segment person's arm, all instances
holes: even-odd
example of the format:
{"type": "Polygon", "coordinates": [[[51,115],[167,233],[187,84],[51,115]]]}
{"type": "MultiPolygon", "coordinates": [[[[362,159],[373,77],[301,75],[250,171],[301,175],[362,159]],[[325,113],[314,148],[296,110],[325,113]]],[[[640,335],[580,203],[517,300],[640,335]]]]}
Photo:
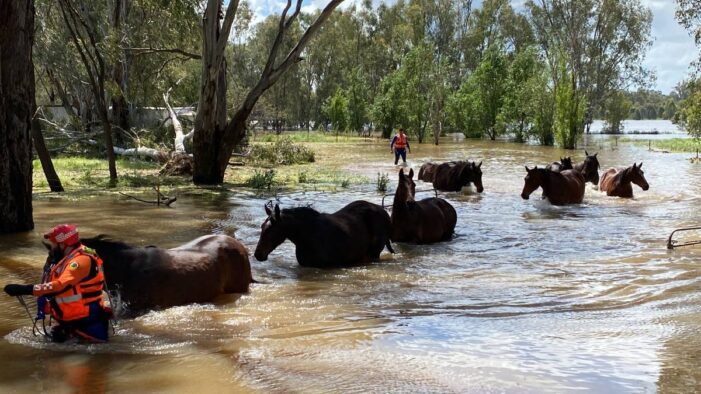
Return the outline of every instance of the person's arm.
{"type": "Polygon", "coordinates": [[[411,148],[410,148],[408,136],[406,138],[406,145],[409,152],[411,152],[411,148]]]}
{"type": "Polygon", "coordinates": [[[390,145],[390,150],[393,150],[395,142],[396,142],[397,138],[396,134],[392,139],[390,145]]]}
{"type": "Polygon", "coordinates": [[[33,295],[38,296],[54,295],[62,292],[69,288],[69,287],[77,285],[80,281],[89,275],[91,266],[91,260],[88,256],[80,255],[66,263],[64,270],[56,280],[47,283],[39,284],[33,286],[33,295]]]}

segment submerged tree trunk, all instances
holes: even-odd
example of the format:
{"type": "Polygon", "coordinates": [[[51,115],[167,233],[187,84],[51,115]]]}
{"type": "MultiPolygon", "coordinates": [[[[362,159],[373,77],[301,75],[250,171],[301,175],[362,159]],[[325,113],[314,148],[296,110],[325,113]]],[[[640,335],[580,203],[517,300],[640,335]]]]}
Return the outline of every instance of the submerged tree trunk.
{"type": "Polygon", "coordinates": [[[34,228],[32,212],[32,148],[31,133],[35,104],[35,85],[32,55],[34,24],[34,0],[0,0],[0,233],[28,231],[34,228]]]}
{"type": "Polygon", "coordinates": [[[43,137],[41,123],[35,116],[32,122],[32,139],[34,143],[34,146],[41,163],[43,171],[52,192],[63,192],[64,190],[59,177],[54,168],[53,163],[43,137]]]}

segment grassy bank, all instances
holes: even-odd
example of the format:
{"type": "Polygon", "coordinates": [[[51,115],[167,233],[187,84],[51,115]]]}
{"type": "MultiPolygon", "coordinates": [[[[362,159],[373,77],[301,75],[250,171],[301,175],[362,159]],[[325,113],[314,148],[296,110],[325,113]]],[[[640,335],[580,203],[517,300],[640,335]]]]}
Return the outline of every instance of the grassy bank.
{"type": "Polygon", "coordinates": [[[361,137],[354,133],[342,133],[337,135],[332,132],[324,133],[326,132],[314,131],[309,132],[303,131],[285,131],[280,135],[274,133],[266,132],[265,133],[259,132],[250,135],[250,142],[275,142],[283,138],[287,139],[288,138],[294,142],[301,143],[356,143],[365,141],[369,141],[380,138],[379,134],[371,137],[361,137]]]}
{"type": "Polygon", "coordinates": [[[623,139],[622,142],[631,143],[640,146],[650,147],[652,150],[672,152],[685,152],[694,153],[698,150],[701,150],[701,140],[693,138],[672,138],[674,139],[658,140],[623,139]]]}
{"type": "MultiPolygon", "coordinates": [[[[347,171],[334,162],[335,156],[325,153],[332,146],[337,146],[336,142],[326,142],[316,141],[312,143],[297,144],[294,153],[304,157],[305,164],[280,165],[265,161],[276,156],[269,153],[254,155],[246,159],[232,158],[232,161],[242,160],[244,166],[229,166],[226,172],[224,186],[271,192],[280,189],[311,190],[335,190],[373,182],[365,177],[347,171]]],[[[52,160],[66,192],[66,196],[77,197],[108,193],[150,191],[153,186],[159,184],[164,193],[201,193],[205,190],[192,185],[191,177],[159,176],[160,165],[156,162],[133,158],[119,158],[116,163],[119,176],[118,184],[110,188],[107,160],[85,157],[57,157],[52,160]]],[[[48,183],[42,170],[40,162],[35,159],[33,175],[34,192],[41,194],[49,191],[48,183]]],[[[256,153],[274,147],[275,143],[253,142],[256,153]]],[[[348,142],[355,145],[364,139],[348,142]]],[[[280,145],[288,140],[283,140],[280,145]]]]}

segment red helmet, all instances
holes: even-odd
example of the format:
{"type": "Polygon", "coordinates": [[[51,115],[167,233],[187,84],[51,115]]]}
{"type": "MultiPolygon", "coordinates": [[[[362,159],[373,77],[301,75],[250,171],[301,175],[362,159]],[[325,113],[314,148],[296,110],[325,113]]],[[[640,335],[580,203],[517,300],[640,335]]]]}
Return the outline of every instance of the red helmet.
{"type": "Polygon", "coordinates": [[[51,229],[50,231],[44,234],[44,238],[52,242],[59,244],[64,244],[70,246],[79,243],[80,240],[78,231],[75,225],[69,224],[60,224],[51,229]]]}

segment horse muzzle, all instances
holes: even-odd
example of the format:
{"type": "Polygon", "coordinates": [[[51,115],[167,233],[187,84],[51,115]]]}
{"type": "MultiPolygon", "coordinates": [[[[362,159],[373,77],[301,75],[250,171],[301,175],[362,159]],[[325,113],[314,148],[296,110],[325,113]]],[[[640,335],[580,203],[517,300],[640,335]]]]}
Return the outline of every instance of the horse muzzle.
{"type": "Polygon", "coordinates": [[[481,185],[480,185],[476,187],[476,189],[478,193],[482,193],[484,190],[483,186],[481,185]]]}
{"type": "Polygon", "coordinates": [[[255,257],[257,261],[267,261],[268,257],[268,255],[258,251],[257,250],[254,254],[254,258],[255,257]]]}
{"type": "Polygon", "coordinates": [[[642,190],[647,191],[649,188],[649,184],[645,184],[642,188],[642,190]]]}
{"type": "Polygon", "coordinates": [[[521,194],[522,199],[527,200],[529,199],[529,195],[524,193],[521,194]]]}

